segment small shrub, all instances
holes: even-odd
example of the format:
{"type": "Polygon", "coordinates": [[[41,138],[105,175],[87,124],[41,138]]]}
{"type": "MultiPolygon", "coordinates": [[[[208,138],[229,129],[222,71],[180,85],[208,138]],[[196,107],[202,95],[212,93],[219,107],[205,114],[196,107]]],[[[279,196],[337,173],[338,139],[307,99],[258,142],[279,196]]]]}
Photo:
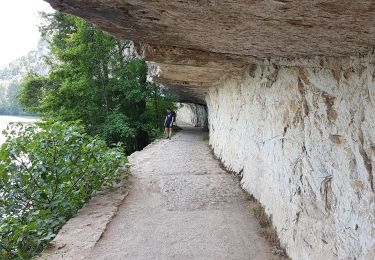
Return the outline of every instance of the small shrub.
{"type": "Polygon", "coordinates": [[[208,142],[209,142],[209,133],[208,132],[204,132],[203,135],[203,141],[208,142]]]}
{"type": "Polygon", "coordinates": [[[46,242],[52,239],[64,223],[98,190],[104,186],[111,185],[120,173],[118,169],[123,163],[125,158],[119,148],[108,149],[105,142],[86,134],[83,127],[76,123],[46,122],[35,125],[14,124],[5,133],[7,140],[1,147],[0,154],[0,259],[28,259],[43,249],[46,242]]]}
{"type": "Polygon", "coordinates": [[[264,228],[270,226],[271,224],[271,222],[269,218],[265,212],[264,208],[262,206],[258,201],[254,207],[253,206],[253,211],[254,215],[259,222],[261,226],[262,227],[264,228]]]}
{"type": "Polygon", "coordinates": [[[129,119],[124,114],[117,112],[111,112],[107,117],[105,123],[101,127],[100,133],[104,140],[106,140],[108,145],[111,145],[119,140],[128,144],[132,144],[137,133],[136,129],[132,125],[129,119]]]}
{"type": "Polygon", "coordinates": [[[268,242],[271,244],[272,248],[272,252],[274,255],[278,255],[281,259],[286,260],[290,260],[290,259],[286,253],[284,248],[281,247],[279,239],[276,231],[272,226],[272,222],[270,218],[265,212],[264,208],[262,206],[259,201],[256,200],[253,195],[249,194],[247,197],[248,200],[252,202],[253,206],[253,212],[255,217],[258,221],[261,227],[262,227],[262,231],[261,232],[268,242]]]}

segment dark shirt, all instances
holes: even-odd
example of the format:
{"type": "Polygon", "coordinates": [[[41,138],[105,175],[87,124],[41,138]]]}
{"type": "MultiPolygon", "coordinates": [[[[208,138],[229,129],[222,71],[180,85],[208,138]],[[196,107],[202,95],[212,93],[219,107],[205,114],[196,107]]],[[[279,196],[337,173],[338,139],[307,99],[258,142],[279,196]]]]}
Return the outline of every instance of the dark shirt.
{"type": "Polygon", "coordinates": [[[166,125],[170,125],[172,121],[172,113],[171,112],[167,112],[166,115],[166,125]]]}

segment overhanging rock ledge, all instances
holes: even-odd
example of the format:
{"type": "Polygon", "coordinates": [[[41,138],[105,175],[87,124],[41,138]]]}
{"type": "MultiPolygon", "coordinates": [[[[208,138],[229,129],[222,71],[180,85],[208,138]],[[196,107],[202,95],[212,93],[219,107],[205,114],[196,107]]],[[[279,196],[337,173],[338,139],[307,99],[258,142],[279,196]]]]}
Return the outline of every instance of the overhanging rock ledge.
{"type": "Polygon", "coordinates": [[[117,38],[129,39],[135,42],[138,52],[147,60],[155,62],[160,68],[160,72],[154,80],[170,87],[184,101],[203,103],[208,87],[214,85],[222,78],[242,71],[253,64],[261,64],[265,60],[274,58],[273,62],[277,63],[277,58],[324,57],[345,57],[366,53],[371,50],[375,42],[375,2],[362,0],[357,1],[343,0],[320,0],[316,1],[304,0],[242,0],[216,1],[212,0],[186,1],[106,0],[46,0],[56,9],[80,16],[90,21],[117,38]]]}

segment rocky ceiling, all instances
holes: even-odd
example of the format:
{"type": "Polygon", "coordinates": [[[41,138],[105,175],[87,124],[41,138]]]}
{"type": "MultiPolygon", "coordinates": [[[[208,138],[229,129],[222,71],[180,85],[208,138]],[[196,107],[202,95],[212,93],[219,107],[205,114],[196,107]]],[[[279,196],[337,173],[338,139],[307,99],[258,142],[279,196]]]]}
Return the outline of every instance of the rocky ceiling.
{"type": "Polygon", "coordinates": [[[241,71],[252,64],[259,63],[266,58],[279,57],[291,58],[316,56],[341,57],[368,52],[375,44],[375,1],[352,0],[170,0],[46,0],[56,9],[82,17],[95,24],[115,37],[133,40],[138,53],[145,59],[152,62],[154,80],[170,87],[181,100],[204,103],[204,93],[223,76],[241,71]]]}

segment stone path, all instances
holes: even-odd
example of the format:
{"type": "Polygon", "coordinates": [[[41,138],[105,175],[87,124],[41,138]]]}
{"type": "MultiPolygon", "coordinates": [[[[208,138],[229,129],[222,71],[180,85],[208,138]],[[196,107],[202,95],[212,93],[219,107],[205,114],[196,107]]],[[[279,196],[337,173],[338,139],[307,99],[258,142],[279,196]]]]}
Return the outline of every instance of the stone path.
{"type": "Polygon", "coordinates": [[[143,259],[227,259],[279,259],[271,254],[271,248],[260,234],[257,222],[252,215],[250,202],[246,199],[246,195],[241,189],[237,178],[221,169],[218,162],[214,159],[207,145],[202,140],[202,132],[197,129],[188,128],[173,136],[172,140],[161,140],[130,156],[129,160],[133,167],[129,185],[129,194],[120,207],[116,216],[109,225],[106,231],[86,259],[143,259]]]}

